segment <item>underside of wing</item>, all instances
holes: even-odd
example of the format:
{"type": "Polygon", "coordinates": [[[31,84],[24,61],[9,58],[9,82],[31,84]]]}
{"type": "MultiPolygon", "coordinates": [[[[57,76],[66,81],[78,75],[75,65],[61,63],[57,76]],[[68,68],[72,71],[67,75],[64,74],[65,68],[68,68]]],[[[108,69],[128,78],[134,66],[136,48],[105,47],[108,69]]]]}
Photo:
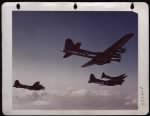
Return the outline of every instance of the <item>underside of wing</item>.
{"type": "Polygon", "coordinates": [[[130,41],[130,38],[135,34],[132,33],[128,33],[130,34],[127,34],[124,36],[110,47],[103,52],[106,54],[108,55],[106,56],[113,57],[114,54],[118,52],[117,51],[121,49],[128,41],[129,39],[130,41]]]}
{"type": "Polygon", "coordinates": [[[80,67],[85,67],[90,66],[96,63],[93,62],[93,60],[90,60],[90,61],[80,67]]]}

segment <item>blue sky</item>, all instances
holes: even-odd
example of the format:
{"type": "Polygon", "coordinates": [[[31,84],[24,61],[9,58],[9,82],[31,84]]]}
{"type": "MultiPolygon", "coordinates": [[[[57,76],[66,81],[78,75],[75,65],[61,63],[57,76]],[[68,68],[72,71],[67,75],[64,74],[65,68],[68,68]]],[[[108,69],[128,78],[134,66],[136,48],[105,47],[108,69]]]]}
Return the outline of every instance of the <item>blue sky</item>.
{"type": "MultiPolygon", "coordinates": [[[[99,90],[109,91],[111,94],[114,91],[118,91],[120,96],[116,96],[120,99],[120,106],[113,107],[112,105],[110,106],[105,103],[106,107],[113,109],[121,107],[124,102],[122,99],[133,93],[134,98],[137,98],[137,78],[138,80],[137,70],[138,42],[137,14],[130,12],[97,12],[92,12],[86,11],[78,12],[71,12],[67,11],[63,12],[55,11],[50,12],[46,11],[14,11],[13,14],[13,83],[17,78],[21,82],[25,84],[32,84],[36,81],[40,81],[46,88],[47,93],[51,94],[51,90],[60,91],[64,91],[69,89],[67,88],[75,89],[79,90],[82,94],[90,91],[101,91],[99,90]],[[82,65],[90,60],[90,59],[77,56],[72,56],[66,59],[62,59],[64,54],[59,50],[63,49],[65,40],[67,38],[71,38],[75,42],[79,41],[82,43],[81,48],[88,50],[95,51],[103,51],[106,49],[123,36],[130,32],[135,34],[129,42],[124,46],[127,48],[127,52],[122,55],[122,59],[120,63],[116,62],[112,62],[111,64],[106,64],[102,66],[98,65],[94,65],[86,68],[81,68],[81,64],[82,65]],[[125,79],[125,83],[121,86],[111,87],[99,86],[92,84],[88,84],[89,77],[90,73],[94,73],[96,77],[100,77],[102,72],[106,72],[106,74],[113,76],[117,76],[124,73],[129,76],[125,79]]],[[[111,95],[107,99],[110,103],[117,97],[111,95]]],[[[95,106],[91,105],[91,109],[102,109],[100,105],[95,106]]],[[[87,108],[86,104],[79,105],[83,108],[87,108]]],[[[137,104],[134,104],[134,107],[131,107],[131,109],[137,108],[137,104]]],[[[61,105],[65,98],[60,100],[61,105]]],[[[104,97],[100,95],[101,99],[105,99],[104,97]]],[[[77,106],[72,107],[77,109],[77,106]]],[[[49,104],[47,107],[51,107],[49,104]]],[[[68,108],[70,107],[68,103],[68,108]]],[[[25,107],[26,109],[28,105],[25,107]]],[[[31,108],[35,108],[34,106],[31,108]]],[[[73,97],[69,98],[72,99],[73,97]]]]}

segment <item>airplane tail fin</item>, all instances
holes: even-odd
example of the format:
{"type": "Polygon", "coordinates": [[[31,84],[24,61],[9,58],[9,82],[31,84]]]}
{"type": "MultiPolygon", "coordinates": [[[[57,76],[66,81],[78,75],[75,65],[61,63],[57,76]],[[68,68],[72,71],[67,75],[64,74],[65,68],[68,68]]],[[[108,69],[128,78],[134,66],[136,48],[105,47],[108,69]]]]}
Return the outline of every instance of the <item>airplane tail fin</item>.
{"type": "MultiPolygon", "coordinates": [[[[68,39],[65,40],[64,52],[72,49],[74,45],[73,41],[72,40],[68,38],[68,39]]],[[[66,58],[72,55],[72,53],[69,53],[67,51],[63,57],[66,58]]]]}
{"type": "Polygon", "coordinates": [[[65,40],[65,43],[64,50],[70,50],[74,45],[73,41],[72,40],[68,38],[68,39],[65,40]]]}
{"type": "Polygon", "coordinates": [[[88,83],[91,83],[97,79],[95,78],[94,74],[91,73],[90,75],[90,79],[89,79],[88,83]]]}
{"type": "Polygon", "coordinates": [[[106,76],[106,75],[103,71],[101,78],[107,77],[106,76]]]}
{"type": "Polygon", "coordinates": [[[74,44],[72,40],[68,38],[68,39],[65,40],[64,52],[67,53],[62,57],[66,58],[72,55],[72,51],[75,52],[80,49],[81,43],[79,42],[75,43],[74,44]]]}
{"type": "Polygon", "coordinates": [[[40,84],[40,82],[38,81],[34,83],[33,86],[39,86],[40,84]]]}
{"type": "Polygon", "coordinates": [[[20,87],[21,84],[20,84],[19,80],[16,80],[14,83],[13,87],[20,87]]]}

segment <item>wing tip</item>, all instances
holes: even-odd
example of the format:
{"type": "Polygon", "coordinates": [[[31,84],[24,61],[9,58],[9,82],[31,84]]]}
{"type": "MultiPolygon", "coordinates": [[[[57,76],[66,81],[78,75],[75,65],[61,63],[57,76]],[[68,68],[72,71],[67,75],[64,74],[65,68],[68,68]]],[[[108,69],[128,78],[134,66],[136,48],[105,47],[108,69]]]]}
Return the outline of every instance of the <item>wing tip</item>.
{"type": "Polygon", "coordinates": [[[83,65],[81,67],[83,68],[87,66],[83,65]]]}
{"type": "Polygon", "coordinates": [[[132,33],[128,33],[127,36],[131,37],[130,38],[135,35],[133,34],[135,33],[130,32],[132,33]]]}

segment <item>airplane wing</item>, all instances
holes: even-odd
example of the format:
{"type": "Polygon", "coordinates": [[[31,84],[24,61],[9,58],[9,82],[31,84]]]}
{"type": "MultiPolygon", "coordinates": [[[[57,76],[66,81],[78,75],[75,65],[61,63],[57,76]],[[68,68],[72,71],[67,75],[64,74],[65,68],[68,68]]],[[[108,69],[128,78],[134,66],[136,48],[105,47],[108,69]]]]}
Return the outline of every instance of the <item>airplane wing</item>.
{"type": "Polygon", "coordinates": [[[90,66],[94,64],[95,64],[93,60],[94,59],[91,60],[85,64],[80,67],[85,67],[90,66]]]}
{"type": "MultiPolygon", "coordinates": [[[[105,57],[105,58],[109,60],[109,59],[113,58],[113,54],[114,56],[118,51],[119,50],[121,49],[124,44],[125,46],[125,43],[135,34],[131,33],[129,33],[124,36],[110,47],[103,52],[103,53],[105,57]]],[[[93,59],[91,60],[85,64],[80,67],[85,67],[90,66],[96,63],[94,61],[93,59]]]]}
{"type": "Polygon", "coordinates": [[[122,46],[124,46],[127,41],[128,43],[128,40],[135,34],[131,33],[128,33],[128,34],[124,36],[110,47],[104,51],[104,53],[107,57],[112,58],[113,58],[113,55],[117,53],[118,50],[122,48],[122,46]]]}

